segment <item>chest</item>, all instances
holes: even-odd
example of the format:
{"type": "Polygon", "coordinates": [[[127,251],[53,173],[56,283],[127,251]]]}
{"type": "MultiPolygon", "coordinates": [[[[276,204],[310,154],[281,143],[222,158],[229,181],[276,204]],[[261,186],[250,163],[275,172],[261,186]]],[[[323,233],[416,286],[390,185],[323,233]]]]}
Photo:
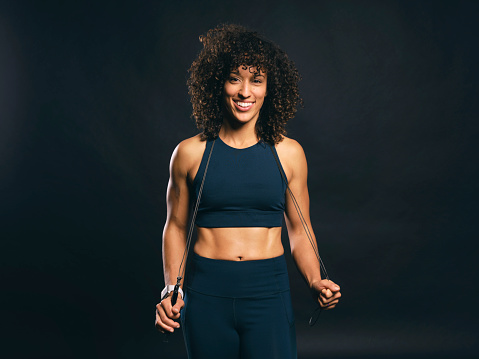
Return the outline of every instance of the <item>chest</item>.
{"type": "Polygon", "coordinates": [[[281,175],[280,168],[270,147],[259,147],[241,151],[218,147],[214,149],[211,157],[204,184],[201,202],[202,209],[217,210],[246,210],[250,209],[265,210],[276,210],[284,208],[284,198],[286,186],[281,175]]]}

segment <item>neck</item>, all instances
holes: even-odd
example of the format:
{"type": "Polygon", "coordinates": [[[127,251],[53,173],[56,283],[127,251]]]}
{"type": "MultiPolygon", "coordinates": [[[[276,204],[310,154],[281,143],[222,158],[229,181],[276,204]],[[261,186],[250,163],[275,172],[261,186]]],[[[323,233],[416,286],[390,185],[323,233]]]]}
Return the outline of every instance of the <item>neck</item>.
{"type": "Polygon", "coordinates": [[[219,137],[226,143],[233,146],[233,147],[242,148],[248,147],[257,143],[259,139],[256,133],[255,126],[255,122],[249,122],[245,124],[239,125],[233,125],[225,119],[219,132],[219,137]]]}

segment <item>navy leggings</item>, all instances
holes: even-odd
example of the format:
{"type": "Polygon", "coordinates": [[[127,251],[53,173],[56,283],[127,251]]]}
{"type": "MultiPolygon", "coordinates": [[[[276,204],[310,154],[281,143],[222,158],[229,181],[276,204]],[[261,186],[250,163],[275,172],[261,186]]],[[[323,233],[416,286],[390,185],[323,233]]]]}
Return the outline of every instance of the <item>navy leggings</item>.
{"type": "Polygon", "coordinates": [[[187,273],[185,287],[185,306],[182,310],[181,319],[186,346],[189,359],[210,359],[214,358],[229,359],[297,359],[294,319],[291,303],[288,275],[284,256],[264,260],[244,261],[230,261],[210,259],[193,254],[187,273]]]}

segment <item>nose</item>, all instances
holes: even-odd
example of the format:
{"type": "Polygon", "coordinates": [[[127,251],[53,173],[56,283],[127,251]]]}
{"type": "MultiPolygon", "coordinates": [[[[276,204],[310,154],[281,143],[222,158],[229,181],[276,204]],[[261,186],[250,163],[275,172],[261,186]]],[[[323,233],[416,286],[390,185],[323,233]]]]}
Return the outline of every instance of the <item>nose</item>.
{"type": "Polygon", "coordinates": [[[243,98],[247,98],[251,96],[251,90],[250,85],[248,81],[244,81],[241,85],[241,86],[238,92],[238,95],[243,98]]]}

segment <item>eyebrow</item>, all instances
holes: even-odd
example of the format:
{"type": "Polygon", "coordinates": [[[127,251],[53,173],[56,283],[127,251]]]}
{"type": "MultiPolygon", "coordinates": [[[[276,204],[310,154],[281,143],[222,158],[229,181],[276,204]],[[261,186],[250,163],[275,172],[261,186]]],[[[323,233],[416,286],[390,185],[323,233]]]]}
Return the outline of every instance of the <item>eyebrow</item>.
{"type": "MultiPolygon", "coordinates": [[[[256,77],[262,76],[260,77],[265,77],[265,75],[260,73],[251,73],[254,74],[255,78],[256,77]]],[[[234,70],[229,73],[231,74],[240,75],[240,72],[236,70],[234,70]]]]}

